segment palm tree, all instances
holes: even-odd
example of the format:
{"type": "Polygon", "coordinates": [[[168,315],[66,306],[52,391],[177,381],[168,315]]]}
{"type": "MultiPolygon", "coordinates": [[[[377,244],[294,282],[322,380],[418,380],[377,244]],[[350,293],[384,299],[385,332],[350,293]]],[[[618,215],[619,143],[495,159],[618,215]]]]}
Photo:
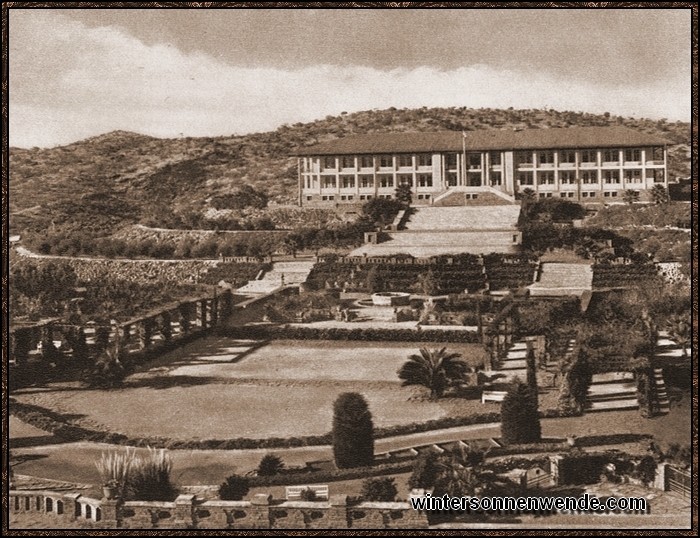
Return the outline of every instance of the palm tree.
{"type": "Polygon", "coordinates": [[[403,380],[402,386],[417,385],[427,387],[430,391],[430,399],[436,399],[442,396],[450,384],[461,378],[468,369],[468,364],[462,359],[460,353],[448,353],[444,347],[440,349],[433,349],[421,348],[419,355],[410,355],[407,362],[398,370],[398,377],[403,380]]]}
{"type": "Polygon", "coordinates": [[[653,200],[655,204],[661,204],[669,202],[669,196],[668,191],[663,185],[659,184],[655,184],[651,190],[651,195],[653,200]]]}
{"type": "Polygon", "coordinates": [[[624,191],[623,196],[623,201],[628,204],[631,205],[639,201],[639,192],[632,189],[629,189],[624,191]]]}
{"type": "Polygon", "coordinates": [[[691,334],[691,326],[687,316],[677,314],[670,317],[667,323],[667,328],[670,339],[674,340],[677,344],[681,346],[683,356],[687,358],[687,348],[690,342],[691,334]]]}

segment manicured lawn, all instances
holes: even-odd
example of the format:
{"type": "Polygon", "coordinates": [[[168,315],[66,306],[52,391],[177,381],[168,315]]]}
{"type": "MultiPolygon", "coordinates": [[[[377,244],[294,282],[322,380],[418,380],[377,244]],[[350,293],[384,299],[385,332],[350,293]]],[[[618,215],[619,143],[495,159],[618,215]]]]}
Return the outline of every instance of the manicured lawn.
{"type": "MultiPolygon", "coordinates": [[[[191,344],[161,358],[148,369],[131,377],[124,388],[116,390],[85,390],[78,387],[51,387],[47,390],[21,391],[13,395],[17,399],[71,415],[79,422],[88,426],[138,436],[160,436],[178,439],[223,439],[241,437],[262,438],[325,434],[331,430],[333,401],[343,392],[360,392],[367,398],[376,426],[381,427],[491,410],[476,400],[445,398],[436,402],[424,401],[425,390],[413,387],[402,388],[396,372],[409,354],[418,352],[418,344],[313,341],[309,342],[278,341],[261,348],[232,363],[245,347],[243,343],[220,338],[209,338],[191,344]]],[[[459,344],[449,346],[476,365],[483,360],[484,352],[479,345],[459,344]]]]}

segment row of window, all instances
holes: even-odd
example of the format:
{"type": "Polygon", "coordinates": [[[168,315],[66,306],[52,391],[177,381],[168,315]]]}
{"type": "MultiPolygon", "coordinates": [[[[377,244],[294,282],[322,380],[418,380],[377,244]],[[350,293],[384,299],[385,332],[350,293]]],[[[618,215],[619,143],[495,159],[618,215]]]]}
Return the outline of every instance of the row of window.
{"type": "MultiPolygon", "coordinates": [[[[632,169],[623,171],[623,176],[625,183],[643,183],[642,169],[632,169]]],[[[620,170],[601,170],[601,176],[604,183],[613,184],[621,184],[620,170]]],[[[553,185],[556,183],[555,178],[555,173],[552,171],[543,171],[536,174],[538,185],[553,185]]],[[[599,183],[598,171],[592,170],[590,171],[581,171],[580,176],[582,184],[595,184],[599,183]]],[[[559,184],[576,184],[576,173],[573,171],[559,171],[559,184]]],[[[521,185],[534,185],[535,174],[530,171],[522,171],[518,173],[518,179],[521,185]]],[[[647,170],[647,179],[652,179],[656,182],[664,182],[664,177],[663,170],[647,170]]]]}
{"type": "MultiPolygon", "coordinates": [[[[337,158],[337,162],[335,156],[326,156],[321,161],[322,170],[336,170],[338,166],[343,169],[356,169],[359,164],[359,168],[374,168],[375,164],[375,157],[365,155],[357,157],[353,156],[342,156],[337,158]]],[[[400,168],[404,168],[417,166],[423,168],[432,166],[432,154],[421,154],[415,155],[415,164],[414,161],[414,155],[408,154],[401,154],[396,157],[396,163],[400,168]]],[[[394,168],[394,155],[380,155],[376,157],[377,163],[380,168],[394,168]]]]}
{"type": "MultiPolygon", "coordinates": [[[[432,166],[433,154],[407,154],[391,155],[383,154],[375,157],[370,155],[352,156],[326,156],[321,159],[321,170],[353,169],[362,168],[375,168],[375,163],[381,168],[423,168],[432,166]]],[[[536,161],[539,166],[555,165],[555,153],[558,153],[558,163],[574,165],[577,161],[576,156],[578,152],[578,162],[585,164],[597,164],[599,150],[593,149],[585,150],[572,150],[517,151],[514,159],[518,165],[525,165],[532,164],[536,161]]],[[[640,163],[642,159],[642,148],[617,149],[601,150],[601,161],[605,163],[640,163]]],[[[482,166],[483,152],[468,152],[466,156],[467,169],[480,169],[482,166]]],[[[663,147],[652,147],[646,149],[645,160],[658,161],[663,161],[664,157],[663,147]]],[[[458,165],[459,153],[446,153],[445,158],[447,169],[456,169],[458,165]]],[[[488,161],[491,166],[500,166],[502,162],[502,154],[498,151],[488,152],[488,161]]]]}
{"type": "MultiPolygon", "coordinates": [[[[606,149],[601,152],[601,158],[602,162],[619,164],[621,159],[621,151],[622,153],[622,161],[628,163],[640,163],[642,160],[642,149],[606,149]]],[[[546,165],[554,165],[555,161],[555,151],[550,150],[534,152],[530,151],[520,151],[516,153],[516,163],[520,165],[533,163],[535,158],[539,166],[546,165]]],[[[579,150],[579,162],[583,163],[598,164],[598,150],[579,150]]],[[[558,162],[561,164],[569,164],[574,165],[576,162],[576,150],[560,150],[558,153],[558,162]]],[[[659,147],[655,147],[647,150],[646,156],[646,160],[663,161],[663,148],[659,147]]]]}
{"type": "MultiPolygon", "coordinates": [[[[581,194],[582,198],[595,198],[597,195],[595,191],[583,191],[581,194]]],[[[618,191],[604,191],[602,196],[608,198],[613,197],[618,197],[619,195],[618,191]]],[[[565,198],[575,198],[575,192],[561,192],[558,197],[565,198]]],[[[539,193],[539,197],[540,199],[553,197],[553,193],[550,192],[546,193],[539,193]]],[[[638,193],[639,195],[638,191],[634,191],[638,193]]]]}
{"type": "MultiPolygon", "coordinates": [[[[390,174],[377,174],[377,185],[381,188],[395,187],[401,185],[407,185],[412,188],[419,187],[427,187],[429,188],[433,186],[433,177],[432,173],[422,173],[416,175],[414,184],[413,174],[396,174],[396,184],[394,180],[394,175],[390,174]]],[[[374,175],[362,174],[357,176],[357,181],[355,175],[338,175],[340,188],[358,188],[374,188],[374,175]]],[[[321,176],[321,188],[337,188],[336,176],[321,176]]],[[[312,189],[318,187],[318,176],[307,176],[305,179],[305,189],[312,189]]]]}

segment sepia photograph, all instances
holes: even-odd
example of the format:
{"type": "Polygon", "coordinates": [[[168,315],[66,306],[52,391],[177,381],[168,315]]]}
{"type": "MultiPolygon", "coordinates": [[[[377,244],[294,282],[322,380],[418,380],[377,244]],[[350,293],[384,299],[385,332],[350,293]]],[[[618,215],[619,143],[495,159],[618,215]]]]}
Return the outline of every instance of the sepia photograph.
{"type": "Polygon", "coordinates": [[[653,7],[625,2],[536,4],[505,2],[489,7],[430,2],[301,3],[65,3],[4,2],[3,16],[3,535],[76,532],[173,534],[190,530],[310,533],[488,534],[573,531],[609,535],[638,531],[694,536],[697,529],[697,297],[697,183],[697,4],[683,1],[653,7]]]}

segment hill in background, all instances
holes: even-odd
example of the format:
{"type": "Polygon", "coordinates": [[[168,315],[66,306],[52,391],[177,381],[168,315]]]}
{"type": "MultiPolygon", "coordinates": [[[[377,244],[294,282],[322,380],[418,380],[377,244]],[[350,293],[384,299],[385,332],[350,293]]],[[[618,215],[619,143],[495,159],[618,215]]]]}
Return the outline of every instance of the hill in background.
{"type": "Polygon", "coordinates": [[[453,108],[389,109],[330,116],[314,122],[280,126],[276,131],[239,136],[161,139],[124,131],[116,131],[64,146],[47,149],[10,148],[10,226],[13,233],[72,230],[98,235],[107,235],[126,225],[140,223],[169,227],[175,222],[187,222],[190,215],[201,215],[209,210],[211,197],[228,194],[247,184],[266,192],[273,202],[292,203],[296,200],[297,178],[296,159],[290,155],[295,148],[355,134],[382,132],[502,129],[621,125],[666,138],[672,144],[669,149],[669,177],[690,176],[690,123],[642,119],[549,110],[509,110],[453,108]]]}

